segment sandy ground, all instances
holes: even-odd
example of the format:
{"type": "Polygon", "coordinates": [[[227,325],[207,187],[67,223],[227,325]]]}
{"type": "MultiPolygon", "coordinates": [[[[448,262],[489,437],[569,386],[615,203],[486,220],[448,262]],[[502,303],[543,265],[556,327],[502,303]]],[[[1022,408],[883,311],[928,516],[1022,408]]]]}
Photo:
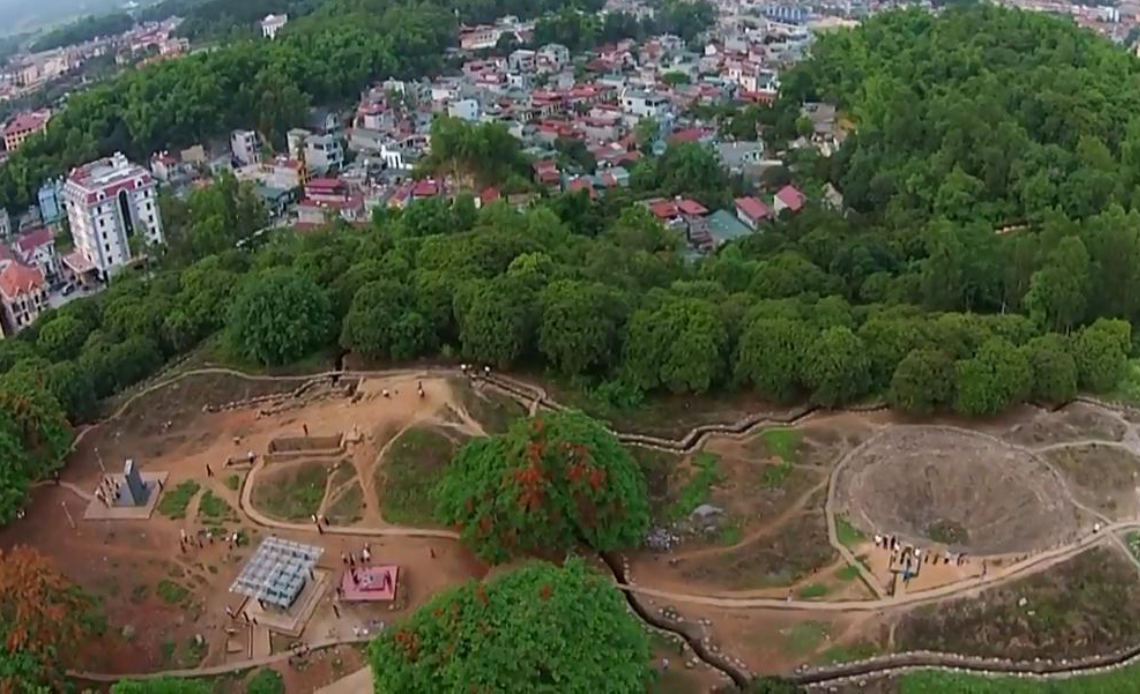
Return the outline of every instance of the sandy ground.
{"type": "MultiPolygon", "coordinates": [[[[136,672],[177,667],[190,640],[200,634],[210,646],[202,665],[226,662],[226,628],[232,626],[223,609],[240,601],[228,588],[253,549],[249,546],[231,550],[221,541],[180,553],[179,533],[184,529],[193,536],[203,526],[196,513],[201,492],[189,506],[185,520],[171,520],[157,513],[147,521],[85,521],[80,518],[86,502],[68,488],[49,485],[36,490],[27,517],[0,530],[0,546],[30,544],[53,560],[62,571],[103,600],[109,623],[107,637],[93,642],[81,660],[86,670],[136,672]],[[189,589],[189,596],[181,604],[168,604],[158,594],[158,584],[165,579],[189,589]],[[174,656],[164,654],[164,642],[174,642],[174,656]],[[77,524],[70,527],[63,505],[77,524]]],[[[424,380],[426,398],[418,398],[415,376],[363,384],[358,403],[344,398],[321,400],[303,408],[260,417],[256,408],[207,415],[195,398],[178,399],[193,386],[187,384],[140,399],[123,417],[87,434],[69,460],[62,481],[92,492],[102,472],[99,460],[109,469],[120,469],[126,457],[133,457],[145,471],[169,471],[166,491],[191,478],[238,509],[238,493],[225,487],[224,459],[252,450],[262,456],[273,438],[303,435],[302,424],[315,436],[345,432],[358,425],[366,436],[351,455],[367,485],[383,447],[408,425],[444,416],[466,422],[446,380],[424,380]],[[384,389],[391,391],[391,400],[381,396],[384,389]],[[207,464],[215,474],[207,477],[207,464]]],[[[352,634],[353,627],[366,627],[371,620],[389,621],[408,614],[440,590],[486,572],[473,556],[451,541],[403,538],[371,539],[374,562],[400,564],[401,610],[378,605],[346,607],[336,619],[327,594],[301,637],[304,641],[352,634]]],[[[360,550],[365,539],[258,528],[244,519],[226,524],[227,530],[246,529],[256,543],[271,532],[285,538],[324,546],[322,566],[339,572],[341,552],[360,550]]],[[[384,526],[373,501],[360,525],[384,526]]],[[[477,431],[477,422],[464,425],[477,431]]]]}

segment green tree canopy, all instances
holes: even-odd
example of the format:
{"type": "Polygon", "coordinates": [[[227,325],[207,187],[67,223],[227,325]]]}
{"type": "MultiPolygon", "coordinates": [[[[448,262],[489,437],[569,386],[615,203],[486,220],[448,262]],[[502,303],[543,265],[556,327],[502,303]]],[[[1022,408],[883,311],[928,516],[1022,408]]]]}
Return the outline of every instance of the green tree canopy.
{"type": "Polygon", "coordinates": [[[570,411],[515,421],[506,435],[477,439],[465,444],[448,467],[436,493],[442,521],[459,527],[462,540],[486,561],[497,562],[528,553],[564,554],[583,542],[599,552],[640,543],[648,527],[649,518],[645,482],[633,458],[609,431],[582,413],[570,411]]]}
{"type": "Polygon", "coordinates": [[[1096,392],[1105,392],[1115,387],[1123,377],[1127,367],[1127,355],[1131,346],[1131,325],[1124,321],[1100,319],[1090,326],[1084,329],[1076,336],[1072,353],[1076,362],[1080,385],[1096,392]]]}
{"type": "Polygon", "coordinates": [[[1077,395],[1078,377],[1077,365],[1070,351],[1069,341],[1057,334],[1050,334],[1034,338],[1021,348],[1029,364],[1032,375],[1032,387],[1031,394],[1033,398],[1051,403],[1063,404],[1070,401],[1077,395]]]}
{"type": "Polygon", "coordinates": [[[823,331],[806,350],[806,358],[803,364],[803,381],[811,391],[811,399],[813,403],[829,407],[847,403],[866,395],[871,383],[870,372],[871,364],[862,341],[848,328],[832,327],[823,331]]]}
{"type": "Polygon", "coordinates": [[[291,270],[273,269],[249,278],[240,289],[230,309],[227,324],[229,341],[242,356],[264,365],[277,365],[286,364],[304,357],[327,343],[331,329],[331,303],[323,291],[313,282],[291,270]]]}
{"type": "Polygon", "coordinates": [[[472,582],[436,597],[405,622],[387,630],[370,645],[368,652],[378,691],[405,692],[465,692],[472,689],[510,693],[612,692],[616,694],[640,694],[646,691],[652,676],[648,638],[608,578],[587,567],[581,559],[570,559],[561,567],[545,563],[533,563],[482,584],[472,582]]]}
{"type": "Polygon", "coordinates": [[[724,375],[728,334],[722,318],[709,302],[698,299],[670,299],[654,310],[643,309],[634,313],[629,324],[624,350],[626,368],[632,382],[646,391],[661,386],[675,392],[706,392],[724,375]]]}
{"type": "Polygon", "coordinates": [[[913,350],[899,363],[891,380],[888,398],[891,406],[910,413],[927,414],[953,404],[957,376],[954,361],[943,352],[936,349],[923,348],[913,350]]]}
{"type": "Polygon", "coordinates": [[[1021,402],[1030,393],[1032,386],[1032,371],[1026,356],[1007,340],[1000,338],[992,338],[983,344],[973,358],[960,361],[957,365],[957,398],[954,409],[963,414],[973,416],[990,416],[1021,402]]]}

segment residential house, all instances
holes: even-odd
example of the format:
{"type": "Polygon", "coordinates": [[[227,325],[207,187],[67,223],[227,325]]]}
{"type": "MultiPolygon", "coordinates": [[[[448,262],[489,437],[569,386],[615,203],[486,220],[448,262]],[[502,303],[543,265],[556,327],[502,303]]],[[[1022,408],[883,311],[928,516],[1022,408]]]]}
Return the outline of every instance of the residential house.
{"type": "Polygon", "coordinates": [[[798,189],[791,185],[787,185],[782,188],[776,193],[773,203],[773,210],[777,216],[786,210],[788,210],[793,213],[799,212],[804,206],[806,202],[806,198],[798,189]]]}
{"type": "Polygon", "coordinates": [[[288,14],[277,15],[273,14],[269,14],[260,23],[263,38],[274,40],[279,32],[283,29],[289,20],[288,14]]]}
{"type": "Polygon", "coordinates": [[[20,236],[15,243],[15,250],[22,261],[27,265],[39,269],[48,281],[52,281],[59,277],[61,270],[60,259],[56,251],[54,234],[51,228],[42,226],[35,230],[20,236]]]}
{"type": "Polygon", "coordinates": [[[823,204],[832,210],[841,213],[845,212],[845,203],[843,195],[840,192],[831,182],[825,184],[823,191],[823,204]]]}
{"type": "Polygon", "coordinates": [[[482,25],[473,27],[461,27],[459,39],[460,47],[466,51],[476,51],[494,48],[497,44],[502,33],[501,29],[495,26],[482,25]]]}
{"type": "Polygon", "coordinates": [[[764,222],[769,220],[774,216],[772,210],[760,200],[754,197],[749,196],[745,197],[737,198],[735,202],[736,212],[738,219],[751,229],[755,230],[764,222]]]}
{"type": "Polygon", "coordinates": [[[733,174],[741,174],[747,169],[759,164],[764,152],[764,144],[760,141],[736,141],[717,143],[716,149],[721,165],[733,174]]]}
{"type": "Polygon", "coordinates": [[[621,95],[621,101],[623,112],[635,121],[645,118],[662,119],[671,112],[671,103],[668,97],[653,92],[649,92],[636,89],[628,89],[621,95]]]}
{"type": "Polygon", "coordinates": [[[519,49],[512,52],[508,58],[508,67],[511,72],[523,72],[530,73],[536,71],[537,61],[536,52],[528,49],[519,49]]]}
{"type": "Polygon", "coordinates": [[[39,189],[37,195],[37,201],[40,212],[41,220],[46,224],[53,224],[62,219],[64,213],[62,202],[63,180],[58,178],[46,181],[39,189]]]}
{"type": "Polygon", "coordinates": [[[558,190],[561,184],[562,176],[557,164],[554,160],[548,159],[536,161],[533,164],[535,182],[548,189],[558,190]]]}
{"type": "Polygon", "coordinates": [[[474,99],[462,99],[448,104],[448,116],[470,122],[475,122],[479,120],[480,116],[480,106],[478,101],[474,99]]]}
{"type": "Polygon", "coordinates": [[[537,67],[539,71],[547,73],[560,71],[570,63],[571,56],[569,50],[566,46],[556,43],[552,43],[541,47],[537,53],[536,58],[537,67]]]}
{"type": "Polygon", "coordinates": [[[47,282],[42,271],[11,259],[0,260],[0,302],[5,334],[13,335],[32,324],[43,310],[47,308],[47,282]]]}
{"type": "Polygon", "coordinates": [[[305,139],[304,150],[304,160],[308,168],[318,175],[325,175],[339,171],[343,166],[345,161],[344,148],[339,138],[332,135],[315,135],[305,139]]]}
{"type": "Polygon", "coordinates": [[[245,130],[234,130],[231,135],[231,152],[233,159],[238,166],[248,166],[260,163],[261,159],[260,143],[258,135],[255,131],[245,130]]]}
{"type": "Polygon", "coordinates": [[[752,230],[737,217],[725,210],[717,210],[711,214],[692,223],[690,227],[689,240],[692,245],[701,250],[711,251],[731,241],[748,235],[752,230]]]}
{"type": "Polygon", "coordinates": [[[16,114],[4,127],[3,134],[5,149],[10,152],[16,151],[28,138],[45,130],[52,114],[49,109],[16,114]]]}

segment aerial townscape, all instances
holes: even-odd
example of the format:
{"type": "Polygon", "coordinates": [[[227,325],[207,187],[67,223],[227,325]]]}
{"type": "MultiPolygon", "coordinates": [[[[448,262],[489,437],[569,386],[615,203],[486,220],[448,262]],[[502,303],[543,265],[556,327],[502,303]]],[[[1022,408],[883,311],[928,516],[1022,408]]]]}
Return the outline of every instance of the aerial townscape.
{"type": "Polygon", "coordinates": [[[0,6],[0,694],[357,694],[1134,694],[1140,691],[1140,340],[1140,3],[687,0],[43,0],[0,6]]]}

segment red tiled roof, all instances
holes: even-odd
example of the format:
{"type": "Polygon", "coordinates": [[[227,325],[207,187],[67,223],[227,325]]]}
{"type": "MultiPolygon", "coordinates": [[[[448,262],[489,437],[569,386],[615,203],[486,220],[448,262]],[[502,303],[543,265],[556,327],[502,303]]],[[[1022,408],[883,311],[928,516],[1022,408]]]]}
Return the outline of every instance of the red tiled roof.
{"type": "Polygon", "coordinates": [[[431,197],[439,194],[439,184],[433,180],[422,180],[416,182],[411,191],[412,197],[431,197]]]}
{"type": "Polygon", "coordinates": [[[662,200],[649,205],[650,212],[660,219],[665,220],[678,216],[678,207],[673,201],[667,200],[662,200]]]}
{"type": "Polygon", "coordinates": [[[29,292],[34,288],[42,288],[45,283],[44,275],[41,270],[27,266],[17,262],[9,262],[0,273],[0,292],[6,298],[10,300],[16,299],[19,295],[29,292]]]}
{"type": "Polygon", "coordinates": [[[675,132],[669,137],[669,141],[673,143],[682,142],[698,142],[704,136],[704,131],[698,128],[690,128],[688,129],[680,130],[675,132]]]}
{"type": "Polygon", "coordinates": [[[489,187],[480,193],[480,198],[483,203],[488,203],[499,200],[501,197],[500,191],[494,187],[489,187]]]}
{"type": "Polygon", "coordinates": [[[595,192],[591,183],[587,178],[576,178],[568,183],[566,187],[568,192],[576,192],[586,190],[591,198],[595,198],[595,192]]]}
{"type": "Polygon", "coordinates": [[[10,120],[5,128],[5,133],[32,130],[42,127],[46,123],[49,118],[48,114],[44,112],[28,112],[16,115],[12,120],[10,120]]]}
{"type": "Polygon", "coordinates": [[[53,242],[54,237],[50,229],[41,226],[39,229],[31,233],[26,234],[20,237],[17,244],[21,252],[25,253],[29,253],[40,247],[44,246],[53,242]]]}
{"type": "Polygon", "coordinates": [[[794,212],[799,211],[803,206],[805,202],[805,198],[801,192],[793,186],[787,185],[777,192],[776,197],[785,205],[794,212]]]}
{"type": "Polygon", "coordinates": [[[737,209],[750,219],[757,221],[769,217],[771,212],[767,206],[759,200],[753,197],[742,197],[735,200],[737,209]]]}
{"type": "Polygon", "coordinates": [[[306,188],[323,191],[334,191],[345,185],[343,182],[335,178],[316,178],[311,180],[307,183],[306,188]]]}
{"type": "Polygon", "coordinates": [[[684,199],[677,203],[677,208],[684,214],[692,216],[702,216],[708,214],[709,210],[698,202],[692,200],[684,199]]]}

